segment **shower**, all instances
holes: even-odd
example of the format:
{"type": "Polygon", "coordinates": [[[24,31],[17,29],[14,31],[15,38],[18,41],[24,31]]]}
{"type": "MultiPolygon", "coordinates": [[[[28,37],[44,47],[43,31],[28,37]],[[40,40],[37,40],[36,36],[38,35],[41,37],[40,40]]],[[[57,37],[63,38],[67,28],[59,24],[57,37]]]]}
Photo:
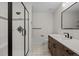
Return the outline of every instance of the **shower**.
{"type": "Polygon", "coordinates": [[[29,12],[23,2],[0,2],[0,56],[26,56],[28,54],[29,50],[29,12]]]}

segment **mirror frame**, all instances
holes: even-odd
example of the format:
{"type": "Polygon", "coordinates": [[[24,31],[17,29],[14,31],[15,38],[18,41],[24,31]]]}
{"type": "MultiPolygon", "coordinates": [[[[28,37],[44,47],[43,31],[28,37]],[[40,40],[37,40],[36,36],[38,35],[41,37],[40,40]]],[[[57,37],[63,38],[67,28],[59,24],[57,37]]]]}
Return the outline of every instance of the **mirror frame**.
{"type": "Polygon", "coordinates": [[[79,28],[64,28],[63,25],[63,13],[69,9],[77,3],[79,2],[76,2],[74,3],[66,9],[61,12],[61,29],[79,29],[79,28]]]}

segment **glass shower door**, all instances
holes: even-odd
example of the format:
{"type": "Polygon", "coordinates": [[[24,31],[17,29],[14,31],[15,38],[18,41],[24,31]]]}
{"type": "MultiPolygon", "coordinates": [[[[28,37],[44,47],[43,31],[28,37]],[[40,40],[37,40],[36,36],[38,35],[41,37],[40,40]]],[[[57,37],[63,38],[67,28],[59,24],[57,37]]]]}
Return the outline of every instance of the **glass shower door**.
{"type": "Polygon", "coordinates": [[[13,21],[12,19],[13,23],[13,56],[24,56],[24,42],[25,32],[24,25],[25,27],[24,18],[24,9],[23,5],[19,2],[14,2],[12,3],[13,5],[13,19],[12,17],[13,21]]]}
{"type": "Polygon", "coordinates": [[[0,56],[8,56],[8,3],[6,2],[0,2],[0,56]]]}
{"type": "Polygon", "coordinates": [[[12,56],[10,55],[17,56],[23,56],[28,54],[29,50],[29,13],[25,7],[23,3],[19,2],[0,2],[0,56],[9,56],[7,55],[12,56]]]}

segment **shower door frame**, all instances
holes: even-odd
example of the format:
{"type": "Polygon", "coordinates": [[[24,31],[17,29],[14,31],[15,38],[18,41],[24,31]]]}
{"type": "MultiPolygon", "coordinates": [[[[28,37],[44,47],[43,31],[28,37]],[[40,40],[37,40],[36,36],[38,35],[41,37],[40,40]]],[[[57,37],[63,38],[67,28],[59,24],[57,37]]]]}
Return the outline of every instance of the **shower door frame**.
{"type": "Polygon", "coordinates": [[[12,56],[12,2],[8,2],[8,56],[12,56]]]}
{"type": "Polygon", "coordinates": [[[29,51],[29,12],[25,6],[23,2],[20,3],[23,5],[24,9],[24,28],[25,32],[24,39],[24,56],[28,56],[27,55],[29,51]],[[28,48],[27,49],[28,49],[26,53],[26,12],[27,10],[28,16],[28,48]]]}
{"type": "MultiPolygon", "coordinates": [[[[24,56],[26,56],[27,55],[29,51],[29,12],[25,6],[23,2],[20,3],[22,4],[24,8],[24,56]],[[26,52],[26,13],[25,12],[27,12],[28,14],[28,49],[27,47],[28,50],[26,52]]],[[[12,31],[12,13],[13,15],[12,10],[13,6],[12,8],[12,2],[8,2],[8,56],[12,56],[13,49],[12,51],[13,48],[11,47],[13,46],[12,41],[13,43],[12,34],[13,34],[12,31]]]]}

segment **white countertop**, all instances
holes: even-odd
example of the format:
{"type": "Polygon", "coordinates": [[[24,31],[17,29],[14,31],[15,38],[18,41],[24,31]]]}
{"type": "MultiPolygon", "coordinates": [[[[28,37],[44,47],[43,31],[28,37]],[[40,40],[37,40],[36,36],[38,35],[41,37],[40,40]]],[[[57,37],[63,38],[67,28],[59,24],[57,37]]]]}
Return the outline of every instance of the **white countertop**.
{"type": "Polygon", "coordinates": [[[74,52],[78,54],[79,56],[79,40],[77,39],[69,39],[64,37],[64,35],[54,34],[52,34],[48,35],[54,38],[59,42],[70,49],[74,52]]]}

